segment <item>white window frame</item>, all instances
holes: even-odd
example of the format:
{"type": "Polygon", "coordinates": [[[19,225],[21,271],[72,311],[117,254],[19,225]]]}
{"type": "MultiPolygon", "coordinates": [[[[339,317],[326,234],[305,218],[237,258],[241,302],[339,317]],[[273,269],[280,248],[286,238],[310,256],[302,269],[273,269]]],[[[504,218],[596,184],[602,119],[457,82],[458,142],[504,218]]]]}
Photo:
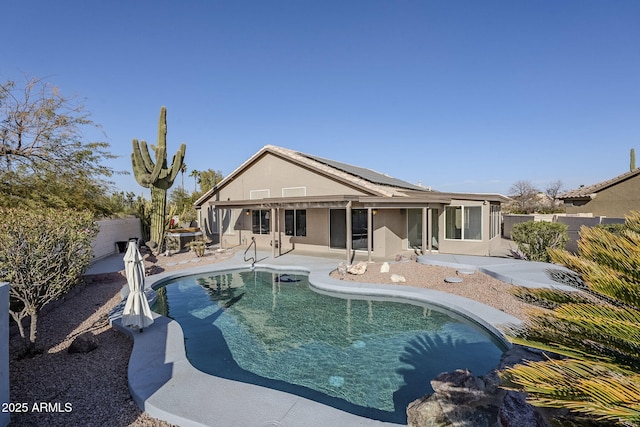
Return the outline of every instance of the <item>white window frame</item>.
{"type": "Polygon", "coordinates": [[[255,200],[269,198],[270,196],[270,189],[260,189],[256,190],[250,190],[249,196],[250,200],[255,200]]]}
{"type": "Polygon", "coordinates": [[[458,241],[472,241],[477,242],[482,241],[482,236],[484,235],[483,224],[483,210],[482,206],[474,205],[450,205],[445,207],[444,211],[445,219],[445,227],[444,234],[445,240],[458,241]],[[480,212],[480,239],[466,238],[465,235],[465,224],[467,220],[466,215],[467,215],[466,210],[473,208],[479,208],[480,212]],[[461,236],[460,238],[450,237],[447,236],[448,230],[448,216],[451,208],[460,209],[460,232],[461,236]]]}
{"type": "Polygon", "coordinates": [[[303,197],[307,195],[306,190],[306,186],[301,186],[297,187],[286,187],[282,188],[281,193],[282,191],[282,197],[303,197]]]}

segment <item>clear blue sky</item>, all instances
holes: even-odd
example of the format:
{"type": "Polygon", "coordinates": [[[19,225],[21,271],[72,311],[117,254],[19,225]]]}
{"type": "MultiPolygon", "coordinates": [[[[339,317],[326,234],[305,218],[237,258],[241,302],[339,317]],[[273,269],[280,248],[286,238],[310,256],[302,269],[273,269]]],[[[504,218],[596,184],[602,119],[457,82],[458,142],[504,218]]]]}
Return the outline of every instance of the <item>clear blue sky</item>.
{"type": "MultiPolygon", "coordinates": [[[[168,151],[171,156],[185,141],[187,169],[219,169],[226,175],[266,144],[273,144],[366,167],[442,191],[507,193],[514,182],[526,179],[543,189],[551,181],[562,180],[566,189],[592,184],[629,171],[629,149],[636,148],[640,160],[640,0],[505,0],[501,1],[455,0],[272,1],[62,0],[3,0],[2,5],[0,80],[23,80],[23,75],[46,78],[66,95],[82,96],[93,120],[103,127],[112,152],[122,157],[110,165],[117,170],[130,170],[131,139],[138,138],[155,144],[160,106],[168,108],[168,151]]],[[[114,178],[119,189],[143,194],[143,190],[131,175],[114,178]]],[[[193,180],[185,175],[185,189],[193,189],[193,180]]]]}

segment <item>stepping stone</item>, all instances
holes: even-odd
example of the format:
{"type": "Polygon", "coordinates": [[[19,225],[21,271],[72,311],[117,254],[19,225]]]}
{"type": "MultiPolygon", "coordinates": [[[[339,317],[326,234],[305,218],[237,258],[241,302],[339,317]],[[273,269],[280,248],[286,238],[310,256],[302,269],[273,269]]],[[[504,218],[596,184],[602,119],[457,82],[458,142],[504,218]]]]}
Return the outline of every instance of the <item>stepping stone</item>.
{"type": "Polygon", "coordinates": [[[461,269],[456,271],[458,272],[456,273],[460,274],[469,275],[474,274],[475,270],[461,269]]]}
{"type": "Polygon", "coordinates": [[[445,282],[450,283],[460,283],[464,280],[462,278],[454,277],[448,277],[444,279],[445,282]]]}

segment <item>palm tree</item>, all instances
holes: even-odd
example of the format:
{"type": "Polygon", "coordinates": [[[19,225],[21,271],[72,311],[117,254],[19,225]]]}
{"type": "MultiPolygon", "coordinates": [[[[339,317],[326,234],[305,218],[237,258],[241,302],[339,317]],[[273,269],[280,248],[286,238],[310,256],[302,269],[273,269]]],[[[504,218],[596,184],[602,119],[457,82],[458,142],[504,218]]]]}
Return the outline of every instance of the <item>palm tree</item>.
{"type": "Polygon", "coordinates": [[[182,166],[180,170],[181,174],[181,184],[183,192],[184,192],[184,174],[187,170],[187,166],[186,163],[183,162],[182,166]]]}
{"type": "Polygon", "coordinates": [[[545,407],[567,408],[577,413],[593,416],[605,422],[613,421],[628,426],[640,426],[640,212],[632,212],[626,219],[625,228],[617,234],[600,227],[581,228],[577,256],[560,249],[549,250],[553,262],[564,265],[580,275],[584,293],[543,290],[518,290],[519,295],[545,303],[545,308],[535,309],[522,328],[512,331],[512,342],[557,354],[545,361],[525,363],[503,371],[500,376],[506,381],[507,388],[517,389],[528,393],[532,404],[545,407]]]}
{"type": "Polygon", "coordinates": [[[200,176],[200,172],[199,171],[194,169],[194,171],[193,169],[189,175],[189,176],[194,178],[194,192],[198,191],[197,190],[197,185],[199,181],[200,176]]]}

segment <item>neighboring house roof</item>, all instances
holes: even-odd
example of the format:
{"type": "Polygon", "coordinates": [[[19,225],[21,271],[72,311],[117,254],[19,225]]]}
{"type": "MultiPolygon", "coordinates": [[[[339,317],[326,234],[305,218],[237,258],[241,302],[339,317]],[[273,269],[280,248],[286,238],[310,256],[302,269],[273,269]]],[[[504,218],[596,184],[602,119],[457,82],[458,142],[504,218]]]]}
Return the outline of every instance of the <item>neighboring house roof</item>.
{"type": "MultiPolygon", "coordinates": [[[[200,206],[216,192],[232,181],[253,163],[264,155],[268,153],[284,158],[294,163],[359,189],[373,197],[388,198],[419,198],[427,194],[434,194],[447,195],[456,193],[442,193],[434,191],[427,187],[421,187],[393,177],[365,168],[341,162],[307,154],[285,148],[272,145],[266,145],[221,181],[213,188],[208,191],[195,202],[195,206],[200,206]]],[[[498,195],[486,195],[496,200],[505,201],[509,198],[498,195]]]]}
{"type": "Polygon", "coordinates": [[[562,200],[571,199],[591,199],[597,193],[605,189],[615,185],[628,179],[640,174],[640,168],[638,168],[613,178],[599,183],[588,186],[583,186],[577,189],[563,193],[557,196],[557,198],[562,200]]]}

